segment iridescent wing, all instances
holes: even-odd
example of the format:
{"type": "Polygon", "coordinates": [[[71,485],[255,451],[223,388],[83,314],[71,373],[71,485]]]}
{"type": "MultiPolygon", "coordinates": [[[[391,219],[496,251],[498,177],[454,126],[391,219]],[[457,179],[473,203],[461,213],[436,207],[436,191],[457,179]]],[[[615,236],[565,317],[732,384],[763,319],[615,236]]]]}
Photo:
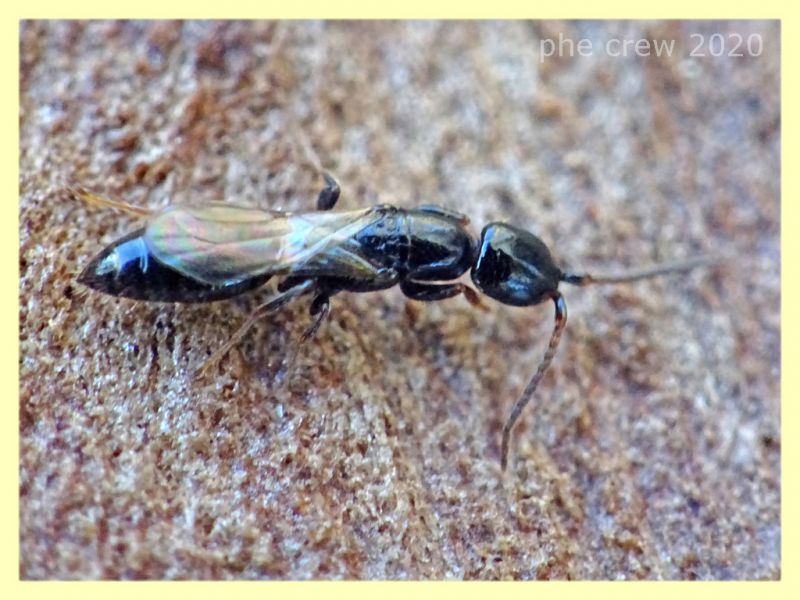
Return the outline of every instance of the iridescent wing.
{"type": "Polygon", "coordinates": [[[153,256],[162,263],[193,279],[213,285],[230,285],[252,277],[270,272],[277,274],[289,273],[316,257],[342,243],[379,218],[381,214],[373,207],[349,211],[321,211],[290,213],[268,211],[221,202],[193,205],[174,205],[155,216],[146,227],[144,239],[153,256]]]}

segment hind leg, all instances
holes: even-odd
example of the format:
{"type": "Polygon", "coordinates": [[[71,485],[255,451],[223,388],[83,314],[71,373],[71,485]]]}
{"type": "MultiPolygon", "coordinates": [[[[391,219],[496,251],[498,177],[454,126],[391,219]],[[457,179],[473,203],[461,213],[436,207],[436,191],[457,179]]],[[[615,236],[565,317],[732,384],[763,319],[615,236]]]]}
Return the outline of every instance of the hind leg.
{"type": "Polygon", "coordinates": [[[286,361],[286,375],[283,380],[283,386],[287,385],[289,378],[289,374],[293,371],[295,363],[304,344],[314,336],[327,316],[330,314],[330,295],[326,292],[319,292],[312,301],[309,312],[314,317],[312,322],[303,333],[299,341],[292,349],[286,361]]]}
{"type": "Polygon", "coordinates": [[[245,335],[257,320],[281,308],[291,300],[311,291],[316,284],[315,280],[305,280],[285,290],[280,290],[266,302],[255,309],[246,320],[225,344],[216,350],[198,369],[198,373],[202,375],[208,373],[209,368],[215,364],[233,348],[245,335]]]}
{"type": "Polygon", "coordinates": [[[453,297],[461,294],[475,307],[486,312],[486,307],[482,302],[478,293],[474,289],[467,285],[461,283],[439,284],[426,283],[409,280],[404,280],[400,285],[402,292],[409,298],[421,301],[437,301],[453,297]]]}
{"type": "Polygon", "coordinates": [[[330,314],[330,295],[325,292],[320,292],[313,299],[310,309],[310,313],[314,318],[311,324],[306,330],[301,337],[301,344],[312,338],[316,333],[325,319],[330,314]]]}

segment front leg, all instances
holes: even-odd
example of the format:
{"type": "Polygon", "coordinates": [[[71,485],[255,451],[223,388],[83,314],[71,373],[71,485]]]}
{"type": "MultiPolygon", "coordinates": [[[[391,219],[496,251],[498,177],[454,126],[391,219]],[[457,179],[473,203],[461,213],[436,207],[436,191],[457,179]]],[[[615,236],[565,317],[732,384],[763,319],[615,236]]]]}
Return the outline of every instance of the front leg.
{"type": "Polygon", "coordinates": [[[400,283],[401,291],[409,298],[421,301],[437,301],[453,297],[462,294],[475,307],[485,311],[486,307],[481,301],[478,292],[466,285],[461,283],[436,284],[419,282],[411,280],[405,280],[400,283]]]}

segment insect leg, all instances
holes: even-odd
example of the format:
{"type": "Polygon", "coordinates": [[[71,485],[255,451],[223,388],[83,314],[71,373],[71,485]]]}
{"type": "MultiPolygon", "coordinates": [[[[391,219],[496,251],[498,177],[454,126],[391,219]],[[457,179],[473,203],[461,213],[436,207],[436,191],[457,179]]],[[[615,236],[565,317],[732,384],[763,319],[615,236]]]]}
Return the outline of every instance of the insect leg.
{"type": "Polygon", "coordinates": [[[335,206],[340,194],[340,188],[335,178],[323,169],[321,161],[309,140],[301,128],[297,133],[296,140],[300,147],[301,151],[309,165],[319,174],[324,178],[326,185],[319,193],[317,201],[317,209],[322,211],[331,209],[335,206]]]}
{"type": "Polygon", "coordinates": [[[300,341],[301,343],[305,342],[314,336],[324,320],[330,314],[330,295],[325,292],[320,292],[313,299],[310,309],[310,314],[315,317],[312,323],[303,334],[300,341]]]}
{"type": "Polygon", "coordinates": [[[238,343],[257,320],[277,310],[293,299],[311,291],[316,283],[314,280],[305,280],[288,289],[280,291],[274,295],[266,302],[255,309],[246,320],[226,343],[215,351],[201,366],[198,370],[199,375],[206,374],[209,368],[215,364],[238,343]]]}
{"type": "Polygon", "coordinates": [[[327,172],[323,172],[322,175],[326,183],[325,187],[320,191],[317,200],[317,209],[322,211],[332,209],[336,204],[339,198],[341,190],[338,183],[334,177],[327,172]]]}
{"type": "Polygon", "coordinates": [[[422,301],[437,301],[453,297],[462,294],[475,307],[485,311],[486,307],[482,302],[478,293],[472,288],[467,285],[460,283],[441,284],[425,283],[409,280],[405,280],[400,283],[401,291],[409,298],[422,301]]]}
{"type": "Polygon", "coordinates": [[[567,322],[567,310],[565,301],[562,295],[556,291],[552,297],[555,304],[555,323],[546,352],[534,375],[514,405],[503,428],[501,448],[501,468],[504,472],[507,465],[510,435],[513,428],[522,411],[531,399],[544,374],[551,363],[555,354],[563,331],[567,322]]]}
{"type": "Polygon", "coordinates": [[[330,295],[326,292],[319,292],[312,301],[309,312],[314,318],[312,322],[304,332],[301,337],[299,343],[295,345],[286,361],[286,375],[283,380],[284,387],[289,382],[289,375],[292,371],[302,345],[315,335],[324,320],[328,315],[330,311],[330,295]]]}
{"type": "Polygon", "coordinates": [[[85,190],[78,188],[69,188],[70,195],[87,203],[94,206],[109,207],[140,217],[150,217],[154,212],[147,208],[130,204],[122,201],[105,198],[95,195],[85,190]]]}

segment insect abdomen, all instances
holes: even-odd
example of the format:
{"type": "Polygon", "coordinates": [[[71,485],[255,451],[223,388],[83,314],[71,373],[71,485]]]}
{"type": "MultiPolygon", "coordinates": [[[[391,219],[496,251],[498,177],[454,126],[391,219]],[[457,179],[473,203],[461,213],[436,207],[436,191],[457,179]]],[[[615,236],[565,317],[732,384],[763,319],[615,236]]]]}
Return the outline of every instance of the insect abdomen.
{"type": "Polygon", "coordinates": [[[143,236],[145,228],[133,232],[110,245],[91,261],[78,278],[78,282],[106,294],[145,301],[190,303],[205,302],[230,298],[261,286],[270,278],[269,273],[228,285],[211,285],[193,279],[158,261],[149,250],[143,236]]]}

